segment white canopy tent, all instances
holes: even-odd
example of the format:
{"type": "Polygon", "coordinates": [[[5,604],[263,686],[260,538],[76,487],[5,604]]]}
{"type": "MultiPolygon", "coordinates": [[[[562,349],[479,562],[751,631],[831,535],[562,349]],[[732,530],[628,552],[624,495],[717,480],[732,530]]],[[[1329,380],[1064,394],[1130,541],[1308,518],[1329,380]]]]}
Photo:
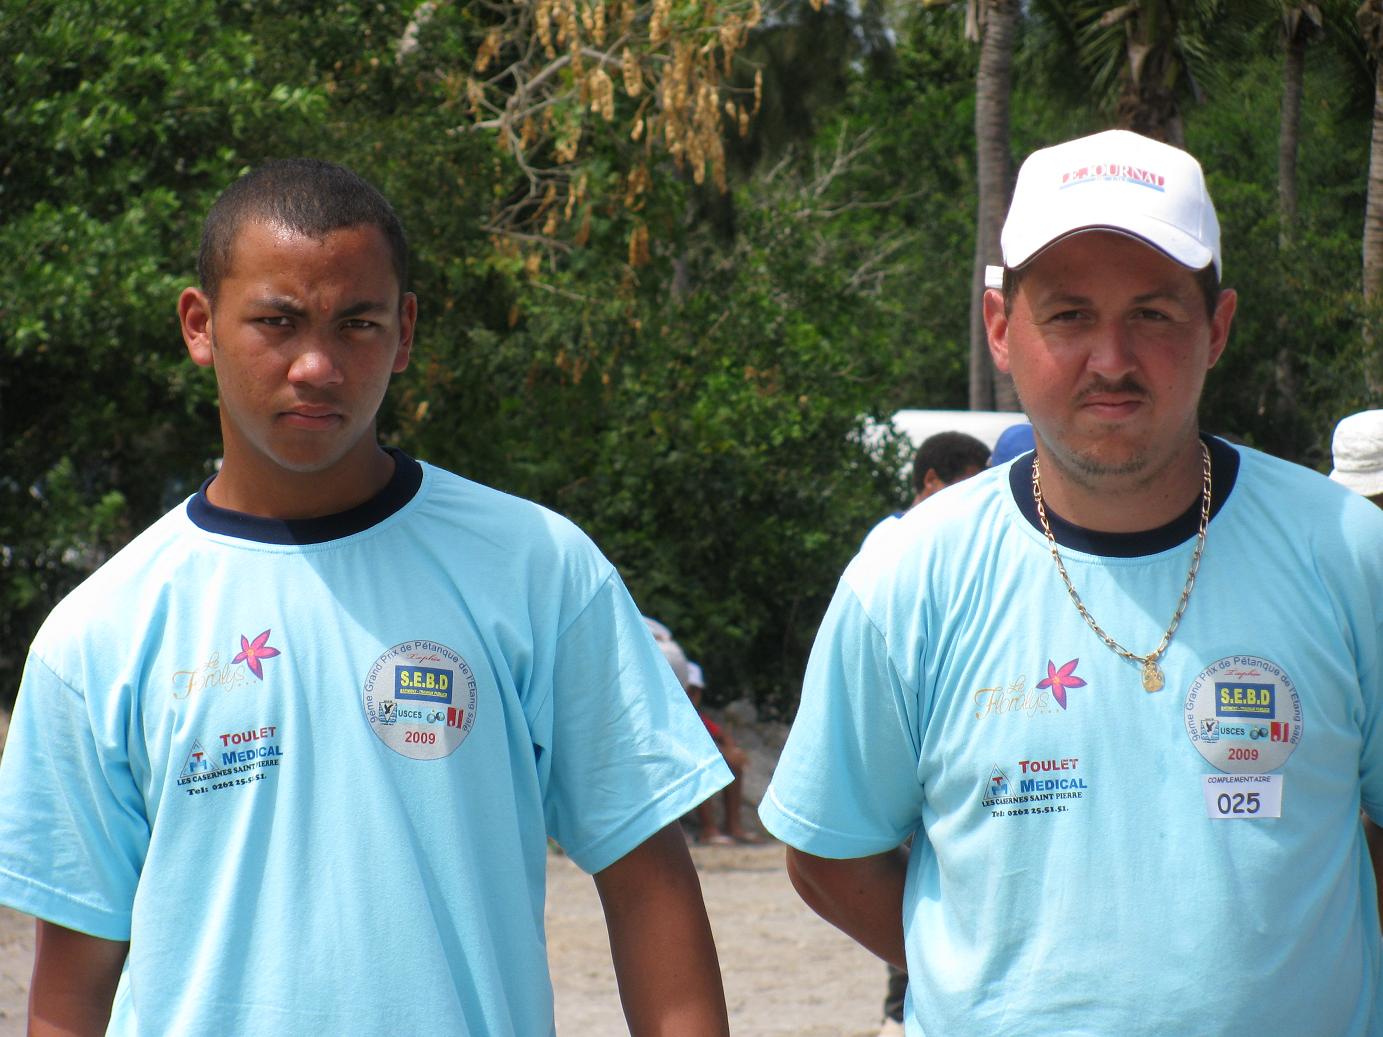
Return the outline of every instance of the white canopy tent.
{"type": "Polygon", "coordinates": [[[1026,416],[1020,412],[906,409],[897,411],[889,420],[896,430],[906,435],[915,448],[931,435],[945,431],[959,431],[967,433],[982,441],[992,449],[999,435],[1010,426],[1027,422],[1026,416]]]}

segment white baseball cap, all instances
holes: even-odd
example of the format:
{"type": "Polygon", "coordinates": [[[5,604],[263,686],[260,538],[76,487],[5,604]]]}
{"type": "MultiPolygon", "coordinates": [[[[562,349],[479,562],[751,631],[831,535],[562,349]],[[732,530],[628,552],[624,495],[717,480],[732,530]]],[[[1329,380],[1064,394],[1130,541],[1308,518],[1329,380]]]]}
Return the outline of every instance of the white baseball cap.
{"type": "Polygon", "coordinates": [[[1019,269],[1059,239],[1087,230],[1112,230],[1145,242],[1188,269],[1199,270],[1213,262],[1218,275],[1221,269],[1219,226],[1199,162],[1184,150],[1125,130],[1110,130],[1036,151],[1022,164],[1000,240],[1005,267],[1019,269]]]}
{"type": "Polygon", "coordinates": [[[659,640],[657,644],[681,686],[685,690],[688,684],[688,661],[682,647],[674,640],[659,640]]]}
{"type": "Polygon", "coordinates": [[[1337,423],[1332,442],[1333,468],[1329,477],[1367,498],[1383,494],[1383,410],[1370,410],[1348,416],[1337,423]]]}

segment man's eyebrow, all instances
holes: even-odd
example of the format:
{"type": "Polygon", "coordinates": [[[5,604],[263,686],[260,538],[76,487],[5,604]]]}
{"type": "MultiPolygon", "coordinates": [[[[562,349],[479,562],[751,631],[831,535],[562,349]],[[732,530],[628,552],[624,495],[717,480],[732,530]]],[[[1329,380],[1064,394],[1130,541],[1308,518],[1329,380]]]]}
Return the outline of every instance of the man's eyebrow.
{"type": "Polygon", "coordinates": [[[1138,295],[1132,300],[1134,304],[1140,304],[1161,301],[1185,302],[1183,293],[1173,286],[1166,286],[1138,295]]]}
{"type": "Polygon", "coordinates": [[[254,300],[253,307],[271,310],[290,316],[299,317],[306,317],[306,309],[289,297],[275,296],[265,296],[254,300]]]}
{"type": "Polygon", "coordinates": [[[390,305],[385,302],[366,299],[356,302],[338,312],[335,316],[339,319],[347,319],[366,314],[391,310],[390,305]]]}
{"type": "MultiPolygon", "coordinates": [[[[256,300],[256,306],[300,319],[309,315],[307,309],[293,298],[278,296],[266,296],[256,300]]],[[[390,309],[389,303],[365,299],[351,304],[333,314],[333,319],[349,319],[366,314],[386,311],[390,309]]]]}
{"type": "MultiPolygon", "coordinates": [[[[1039,304],[1049,306],[1083,306],[1091,303],[1091,298],[1077,293],[1056,289],[1050,292],[1038,295],[1035,301],[1039,304]]],[[[1133,305],[1141,305],[1162,301],[1185,302],[1184,293],[1173,285],[1166,285],[1138,295],[1131,300],[1133,305]]]]}
{"type": "Polygon", "coordinates": [[[1040,305],[1049,306],[1055,305],[1064,306],[1081,306],[1088,305],[1091,301],[1089,297],[1066,291],[1058,290],[1054,290],[1038,295],[1035,301],[1040,305]]]}

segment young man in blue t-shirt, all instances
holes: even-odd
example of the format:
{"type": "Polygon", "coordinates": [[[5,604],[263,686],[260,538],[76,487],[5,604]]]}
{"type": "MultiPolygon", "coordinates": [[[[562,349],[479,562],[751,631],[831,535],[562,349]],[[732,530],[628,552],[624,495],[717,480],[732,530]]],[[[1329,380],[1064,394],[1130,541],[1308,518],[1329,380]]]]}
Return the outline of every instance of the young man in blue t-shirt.
{"type": "Polygon", "coordinates": [[[596,877],[626,1016],[633,1034],[726,1034],[728,1025],[713,941],[678,819],[730,779],[722,760],[654,644],[614,569],[576,527],[553,513],[379,446],[375,417],[390,381],[410,361],[418,302],[408,288],[404,231],[385,198],[356,175],[331,163],[294,159],[265,165],[230,186],[207,216],[196,287],[184,290],[177,307],[190,358],[216,373],[225,460],[200,491],[135,539],[58,606],[33,643],[0,771],[0,901],[39,917],[29,1032],[68,1033],[552,1034],[554,1013],[542,926],[549,838],[596,877]]]}

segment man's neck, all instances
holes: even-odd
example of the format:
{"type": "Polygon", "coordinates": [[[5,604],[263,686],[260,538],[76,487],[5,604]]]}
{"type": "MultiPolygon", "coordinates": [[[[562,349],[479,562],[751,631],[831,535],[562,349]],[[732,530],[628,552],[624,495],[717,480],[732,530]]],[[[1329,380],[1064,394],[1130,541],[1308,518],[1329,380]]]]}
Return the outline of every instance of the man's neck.
{"type": "Polygon", "coordinates": [[[387,486],[394,473],[395,460],[373,441],[367,456],[350,465],[310,472],[288,472],[272,466],[268,469],[228,455],[219,473],[207,488],[207,499],[217,507],[259,517],[281,519],[307,519],[339,514],[370,500],[387,486]]]}
{"type": "Polygon", "coordinates": [[[1136,473],[1095,475],[1066,466],[1039,440],[1037,446],[1041,488],[1045,509],[1073,524],[1097,532],[1126,533],[1155,529],[1177,519],[1203,494],[1203,465],[1201,441],[1197,437],[1163,464],[1136,473]]]}

